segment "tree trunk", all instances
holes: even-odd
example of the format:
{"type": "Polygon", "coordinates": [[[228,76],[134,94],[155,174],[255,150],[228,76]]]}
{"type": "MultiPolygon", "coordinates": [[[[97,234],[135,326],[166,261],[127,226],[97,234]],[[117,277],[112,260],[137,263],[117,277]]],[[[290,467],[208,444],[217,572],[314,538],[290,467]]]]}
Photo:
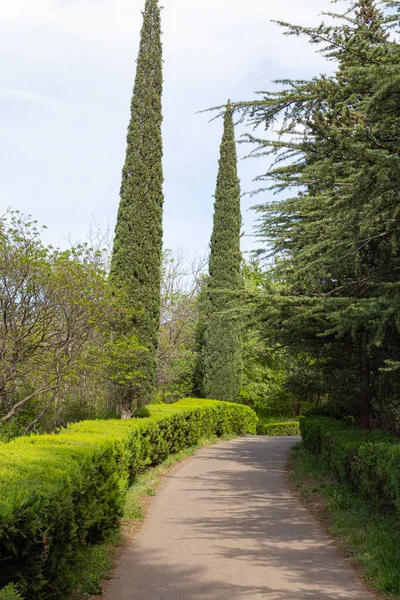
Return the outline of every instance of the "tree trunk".
{"type": "Polygon", "coordinates": [[[129,406],[127,405],[121,405],[121,419],[124,420],[128,420],[132,418],[132,412],[129,406]]]}
{"type": "Polygon", "coordinates": [[[360,412],[360,427],[363,429],[369,429],[370,425],[370,367],[369,352],[367,344],[367,335],[364,331],[362,338],[360,358],[360,406],[359,404],[360,412]]]}

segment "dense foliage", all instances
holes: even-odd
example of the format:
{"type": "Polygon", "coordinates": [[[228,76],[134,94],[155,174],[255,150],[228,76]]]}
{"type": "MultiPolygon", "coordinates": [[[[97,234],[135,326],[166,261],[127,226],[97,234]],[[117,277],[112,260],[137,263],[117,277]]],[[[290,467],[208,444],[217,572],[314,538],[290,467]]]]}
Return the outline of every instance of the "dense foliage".
{"type": "Polygon", "coordinates": [[[43,245],[37,225],[14,212],[0,220],[0,440],[30,432],[36,429],[50,431],[71,421],[114,414],[118,411],[117,392],[120,386],[139,379],[138,364],[141,351],[135,337],[130,334],[112,334],[115,322],[128,321],[130,313],[123,294],[108,283],[101,254],[85,246],[76,246],[65,252],[43,245]]]}
{"type": "Polygon", "coordinates": [[[260,419],[257,425],[257,435],[278,436],[300,436],[300,427],[298,421],[272,422],[268,420],[260,419]]]}
{"type": "Polygon", "coordinates": [[[224,131],[220,151],[220,157],[214,209],[214,223],[211,241],[211,251],[209,263],[209,276],[205,290],[204,325],[201,348],[203,368],[203,378],[202,387],[206,397],[224,400],[237,401],[240,392],[242,372],[242,337],[241,324],[238,309],[238,296],[243,287],[241,268],[240,232],[241,228],[240,185],[237,172],[237,156],[232,113],[229,103],[224,120],[224,131]]]}
{"type": "Polygon", "coordinates": [[[276,416],[283,417],[299,415],[307,395],[300,395],[291,390],[294,379],[298,383],[298,363],[295,357],[284,348],[276,344],[270,339],[263,335],[264,328],[262,319],[263,315],[263,305],[260,311],[260,300],[271,279],[270,273],[262,268],[261,262],[253,258],[249,261],[244,260],[242,270],[243,274],[245,295],[241,305],[241,319],[243,323],[243,366],[242,383],[239,401],[252,407],[260,417],[276,416]]]}
{"type": "Polygon", "coordinates": [[[57,435],[43,435],[21,438],[0,446],[0,587],[11,583],[16,584],[26,600],[41,598],[67,598],[75,552],[79,546],[101,540],[105,533],[116,526],[122,512],[127,486],[137,472],[164,459],[168,455],[195,444],[202,436],[255,433],[257,418],[250,409],[241,405],[204,400],[185,400],[169,406],[155,405],[146,408],[146,418],[121,421],[86,421],[71,425],[57,435]]]}
{"type": "MultiPolygon", "coordinates": [[[[379,4],[371,0],[358,0],[348,3],[348,11],[342,15],[330,15],[331,23],[312,28],[283,24],[288,35],[305,35],[337,67],[332,75],[319,75],[309,80],[280,81],[272,92],[263,92],[260,99],[235,105],[250,125],[269,129],[278,123],[278,132],[267,139],[249,134],[248,141],[256,144],[254,156],[274,158],[273,168],[259,178],[260,183],[271,182],[267,189],[282,193],[279,199],[257,206],[261,220],[259,232],[267,244],[264,252],[275,257],[259,308],[262,336],[269,345],[287,348],[299,367],[291,389],[301,397],[316,402],[328,402],[341,406],[343,412],[355,414],[364,428],[370,426],[372,414],[382,422],[387,418],[397,420],[400,408],[400,372],[398,368],[400,354],[399,313],[399,205],[398,68],[400,53],[396,37],[397,15],[384,2],[379,4]]],[[[398,3],[390,2],[391,8],[398,8],[398,3]]]]}
{"type": "Polygon", "coordinates": [[[391,508],[400,511],[400,477],[399,473],[400,447],[400,441],[386,432],[378,431],[359,431],[354,426],[326,417],[303,417],[299,420],[304,444],[307,450],[320,456],[325,465],[329,467],[340,481],[350,482],[358,492],[362,493],[368,499],[384,508],[391,508]]]}
{"type": "Polygon", "coordinates": [[[400,426],[399,262],[397,75],[399,56],[397,37],[398,2],[348,1],[346,14],[329,16],[329,23],[312,29],[283,23],[287,35],[305,35],[330,60],[334,69],[330,75],[318,75],[309,80],[282,81],[253,101],[224,105],[224,128],[216,193],[209,277],[202,276],[202,263],[187,266],[184,257],[166,252],[161,263],[163,186],[161,125],[162,55],[159,6],[156,0],[146,0],[115,240],[111,260],[111,276],[107,282],[108,260],[83,245],[64,252],[42,246],[37,233],[19,218],[1,224],[1,295],[0,436],[7,438],[39,428],[49,431],[69,421],[121,412],[128,417],[135,405],[155,400],[170,402],[192,393],[242,402],[255,408],[260,415],[299,415],[307,404],[330,404],[338,414],[355,415],[363,426],[400,426]],[[259,206],[259,238],[265,241],[260,253],[269,256],[265,270],[257,260],[242,261],[240,246],[240,193],[232,111],[242,111],[244,120],[257,130],[247,137],[258,160],[274,160],[272,167],[258,178],[260,185],[281,195],[259,206]],[[267,140],[257,135],[259,126],[273,132],[267,140]]]}
{"type": "Polygon", "coordinates": [[[400,443],[384,429],[400,429],[400,137],[400,116],[398,20],[400,1],[348,0],[344,14],[328,14],[329,22],[313,28],[281,23],[287,35],[306,36],[333,65],[329,75],[319,74],[309,80],[282,81],[253,101],[225,105],[208,276],[203,275],[203,261],[190,262],[183,254],[162,253],[163,176],[162,161],[162,50],[159,0],[146,0],[113,250],[106,256],[84,244],[64,251],[43,245],[36,224],[13,212],[0,218],[0,588],[0,600],[69,598],[76,550],[99,541],[118,524],[129,483],[139,471],[196,442],[203,436],[230,434],[297,435],[301,431],[306,449],[320,458],[320,463],[374,505],[397,514],[400,510],[400,443]],[[246,137],[256,158],[274,162],[258,179],[261,193],[274,192],[278,197],[258,205],[260,254],[267,261],[264,269],[258,259],[243,262],[240,244],[241,208],[234,123],[235,111],[255,130],[246,137]],[[193,392],[217,400],[186,400],[166,405],[193,392]],[[137,420],[106,420],[113,416],[131,417],[136,410],[137,420]],[[259,135],[260,127],[271,133],[267,139],[259,135]],[[309,414],[299,422],[288,417],[309,414]]]}
{"type": "Polygon", "coordinates": [[[162,256],[163,174],[162,159],[163,149],[161,128],[162,124],[162,95],[163,81],[160,7],[157,0],[146,0],[134,89],[131,106],[131,118],[128,130],[126,158],[122,176],[121,197],[117,221],[111,268],[111,277],[116,284],[125,289],[132,309],[132,321],[129,328],[137,335],[140,344],[148,350],[140,364],[143,377],[139,384],[127,385],[122,393],[125,415],[129,416],[134,405],[146,404],[153,399],[155,390],[157,339],[160,321],[160,289],[162,256]]]}
{"type": "MultiPolygon", "coordinates": [[[[335,542],[345,553],[348,560],[357,565],[357,574],[366,581],[372,592],[372,597],[377,592],[379,597],[396,598],[400,592],[400,573],[398,568],[400,557],[400,514],[392,510],[383,509],[381,504],[372,502],[349,483],[340,481],[318,456],[310,453],[301,445],[296,445],[292,453],[292,460],[289,467],[291,479],[296,491],[318,519],[323,519],[323,527],[334,538],[335,542]]],[[[363,598],[367,595],[366,591],[363,598]]]]}

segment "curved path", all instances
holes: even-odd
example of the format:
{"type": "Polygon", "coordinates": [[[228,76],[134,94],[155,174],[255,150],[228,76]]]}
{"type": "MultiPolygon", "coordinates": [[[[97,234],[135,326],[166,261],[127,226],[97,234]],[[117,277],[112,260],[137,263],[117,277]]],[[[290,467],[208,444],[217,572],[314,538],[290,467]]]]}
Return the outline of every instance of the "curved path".
{"type": "Polygon", "coordinates": [[[285,484],[283,472],[290,448],[297,438],[247,437],[206,448],[171,472],[165,479],[153,503],[147,520],[139,535],[122,556],[106,595],[107,600],[364,600],[372,598],[317,523],[290,492],[285,484]]]}

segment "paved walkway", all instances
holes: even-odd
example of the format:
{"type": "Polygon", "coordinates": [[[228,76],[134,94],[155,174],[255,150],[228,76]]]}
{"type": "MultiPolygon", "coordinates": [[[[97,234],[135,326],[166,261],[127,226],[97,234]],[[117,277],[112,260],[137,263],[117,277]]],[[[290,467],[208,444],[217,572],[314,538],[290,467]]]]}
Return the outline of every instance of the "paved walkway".
{"type": "Polygon", "coordinates": [[[106,600],[366,600],[371,597],[319,526],[286,487],[283,472],[290,447],[297,438],[249,437],[205,448],[166,477],[155,499],[143,529],[122,557],[106,593],[106,600]]]}

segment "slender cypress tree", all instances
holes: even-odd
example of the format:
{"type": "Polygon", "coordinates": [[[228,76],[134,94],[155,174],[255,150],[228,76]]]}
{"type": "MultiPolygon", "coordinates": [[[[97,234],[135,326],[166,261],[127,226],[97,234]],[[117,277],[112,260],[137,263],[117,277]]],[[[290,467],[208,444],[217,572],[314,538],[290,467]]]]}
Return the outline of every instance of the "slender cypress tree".
{"type": "Polygon", "coordinates": [[[237,158],[232,111],[229,102],[224,121],[224,130],[220,153],[219,170],[215,198],[213,235],[212,233],[207,300],[207,314],[205,324],[203,347],[204,391],[208,398],[232,401],[237,400],[240,391],[242,372],[242,338],[240,321],[238,315],[238,295],[242,287],[240,236],[241,225],[240,186],[237,170],[237,158]]]}
{"type": "Polygon", "coordinates": [[[162,90],[163,86],[161,28],[160,8],[157,0],[146,0],[137,66],[137,70],[131,106],[131,118],[128,130],[126,160],[123,170],[119,209],[116,228],[111,269],[111,276],[115,283],[125,288],[132,313],[132,319],[129,325],[146,351],[139,367],[145,378],[139,387],[124,390],[123,408],[129,412],[131,405],[149,403],[154,391],[157,342],[160,317],[160,287],[162,252],[163,179],[162,156],[162,90]]]}

